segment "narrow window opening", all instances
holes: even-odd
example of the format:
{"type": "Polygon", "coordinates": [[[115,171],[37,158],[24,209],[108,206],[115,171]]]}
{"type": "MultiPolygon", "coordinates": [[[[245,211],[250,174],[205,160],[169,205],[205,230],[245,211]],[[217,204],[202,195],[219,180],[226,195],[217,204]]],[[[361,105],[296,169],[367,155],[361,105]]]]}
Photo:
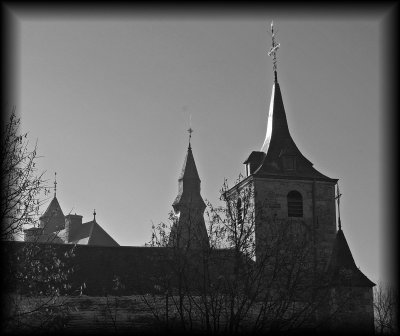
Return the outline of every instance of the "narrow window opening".
{"type": "Polygon", "coordinates": [[[302,195],[297,191],[290,191],[287,196],[288,212],[288,217],[303,217],[303,204],[302,195]]]}

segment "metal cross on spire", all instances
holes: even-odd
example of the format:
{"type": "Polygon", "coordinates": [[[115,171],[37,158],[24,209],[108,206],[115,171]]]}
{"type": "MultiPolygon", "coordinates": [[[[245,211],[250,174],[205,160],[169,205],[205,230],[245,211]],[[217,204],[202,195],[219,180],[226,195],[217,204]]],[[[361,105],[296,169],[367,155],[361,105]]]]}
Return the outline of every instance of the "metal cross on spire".
{"type": "Polygon", "coordinates": [[[189,148],[191,148],[191,134],[193,133],[193,129],[191,127],[187,130],[189,134],[189,148]]]}
{"type": "Polygon", "coordinates": [[[54,185],[54,199],[56,196],[56,191],[57,187],[56,174],[57,174],[55,171],[54,185]]]}
{"type": "Polygon", "coordinates": [[[189,134],[189,148],[191,148],[191,134],[193,133],[193,129],[191,127],[191,113],[189,116],[189,129],[187,130],[189,134]]]}
{"type": "Polygon", "coordinates": [[[274,78],[275,84],[277,81],[277,64],[276,51],[279,49],[280,45],[281,44],[277,43],[275,39],[275,35],[273,21],[271,23],[272,45],[272,46],[269,52],[268,51],[268,56],[272,56],[273,60],[273,64],[274,78]]]}
{"type": "Polygon", "coordinates": [[[340,211],[340,197],[343,195],[340,193],[339,186],[337,183],[337,187],[335,199],[337,200],[338,208],[338,222],[339,230],[341,230],[341,226],[340,211]]]}

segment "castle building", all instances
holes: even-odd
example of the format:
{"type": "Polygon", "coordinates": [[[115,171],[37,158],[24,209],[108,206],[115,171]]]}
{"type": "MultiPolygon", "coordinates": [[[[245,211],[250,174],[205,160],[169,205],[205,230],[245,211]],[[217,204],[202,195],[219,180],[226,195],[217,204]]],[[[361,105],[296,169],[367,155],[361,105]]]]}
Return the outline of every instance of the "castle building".
{"type": "Polygon", "coordinates": [[[24,230],[24,241],[29,242],[42,242],[61,244],[77,244],[84,245],[107,246],[120,246],[96,221],[96,212],[93,213],[94,216],[92,221],[82,223],[83,216],[75,214],[69,214],[65,216],[57,199],[55,191],[54,196],[46,210],[40,218],[38,227],[34,227],[24,230]]]}
{"type": "MultiPolygon", "coordinates": [[[[312,163],[301,153],[290,133],[280,85],[278,81],[276,54],[279,46],[276,42],[272,24],[272,47],[269,54],[273,57],[273,69],[274,77],[267,121],[266,137],[260,151],[253,151],[245,161],[246,177],[230,189],[226,194],[236,205],[238,226],[243,225],[246,205],[253,206],[255,254],[255,264],[262,262],[279,234],[283,234],[283,243],[278,250],[268,261],[289,257],[292,242],[299,241],[298,237],[303,237],[306,243],[295,254],[309,249],[310,253],[303,259],[289,259],[294,262],[311,265],[305,289],[314,294],[322,289],[327,295],[325,304],[317,313],[317,320],[329,315],[329,329],[355,330],[364,333],[373,333],[373,301],[372,288],[376,285],[366,277],[356,265],[342,229],[340,215],[340,193],[337,185],[338,179],[326,176],[313,167],[312,163]],[[246,199],[242,196],[245,190],[251,190],[246,199]],[[336,201],[338,213],[338,229],[336,225],[336,201]]],[[[39,227],[25,230],[25,241],[32,241],[99,246],[91,248],[81,247],[83,264],[97,264],[97,271],[84,273],[86,268],[81,266],[81,277],[87,283],[97,283],[97,274],[109,274],[109,278],[122,271],[121,275],[126,277],[126,283],[134,288],[138,269],[146,269],[150,275],[161,270],[171,259],[173,248],[190,249],[192,253],[210,248],[204,217],[206,205],[200,193],[201,182],[194,158],[190,141],[192,131],[190,127],[189,132],[189,144],[181,173],[178,180],[178,194],[172,205],[175,215],[167,246],[159,249],[143,247],[120,247],[97,222],[95,216],[91,222],[82,223],[82,216],[74,214],[64,215],[55,194],[46,211],[40,218],[39,227]],[[99,247],[119,247],[111,249],[103,249],[99,247]],[[100,254],[102,258],[91,258],[100,254]],[[110,263],[104,264],[105,259],[110,263]]],[[[226,265],[233,264],[232,249],[221,249],[212,251],[226,265]]],[[[229,273],[215,262],[218,276],[229,273]]],[[[272,266],[266,262],[266,269],[272,266]]],[[[141,279],[144,284],[149,279],[141,279]]]]}

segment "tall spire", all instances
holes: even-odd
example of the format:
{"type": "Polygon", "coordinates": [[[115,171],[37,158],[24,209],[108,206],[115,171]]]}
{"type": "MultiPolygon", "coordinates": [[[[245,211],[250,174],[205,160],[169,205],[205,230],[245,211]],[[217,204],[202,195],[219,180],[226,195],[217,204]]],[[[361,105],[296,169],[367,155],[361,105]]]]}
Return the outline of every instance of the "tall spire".
{"type": "Polygon", "coordinates": [[[268,56],[272,56],[273,62],[274,80],[275,83],[277,83],[277,62],[276,53],[280,46],[280,44],[276,42],[275,37],[275,35],[273,21],[271,23],[271,32],[272,42],[272,46],[269,52],[268,51],[268,56]]]}
{"type": "Polygon", "coordinates": [[[340,209],[340,198],[342,195],[340,192],[339,188],[339,184],[337,182],[337,189],[335,199],[337,200],[338,210],[338,229],[341,230],[342,226],[341,226],[340,209]]]}

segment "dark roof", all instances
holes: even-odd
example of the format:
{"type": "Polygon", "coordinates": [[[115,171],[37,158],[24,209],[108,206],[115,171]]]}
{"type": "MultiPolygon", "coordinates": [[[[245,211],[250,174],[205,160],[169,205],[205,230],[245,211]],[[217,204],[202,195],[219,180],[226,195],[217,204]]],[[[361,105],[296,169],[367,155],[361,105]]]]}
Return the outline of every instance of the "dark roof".
{"type": "Polygon", "coordinates": [[[93,221],[88,222],[81,225],[74,231],[69,240],[69,243],[79,244],[94,245],[120,246],[97,222],[93,220],[93,221]]]}
{"type": "Polygon", "coordinates": [[[46,210],[40,218],[41,219],[47,218],[49,217],[60,216],[64,217],[64,215],[61,208],[59,203],[56,197],[54,197],[51,201],[49,205],[46,210]]]}
{"type": "MultiPolygon", "coordinates": [[[[314,168],[312,163],[306,158],[303,155],[297,147],[292,138],[289,131],[286,115],[279,83],[275,82],[273,86],[269,112],[266,136],[264,143],[261,150],[266,154],[259,166],[254,173],[255,176],[262,177],[268,177],[275,176],[284,177],[288,176],[321,180],[325,180],[333,182],[337,181],[322,174],[314,168]],[[296,158],[296,169],[292,170],[284,170],[282,164],[282,159],[286,156],[291,156],[296,158]]],[[[261,156],[257,154],[257,160],[261,156]]],[[[249,158],[246,162],[251,158],[251,154],[249,158]]]]}
{"type": "Polygon", "coordinates": [[[332,285],[347,286],[349,285],[359,287],[372,287],[376,285],[364,275],[356,265],[343,232],[340,228],[336,235],[329,263],[327,268],[327,272],[332,285]]]}
{"type": "Polygon", "coordinates": [[[47,234],[60,231],[60,230],[64,229],[65,225],[65,218],[62,210],[58,201],[56,197],[54,196],[46,210],[43,215],[39,218],[40,222],[39,226],[44,229],[44,233],[47,234]]]}
{"type": "Polygon", "coordinates": [[[196,179],[200,180],[199,176],[194,159],[191,147],[189,147],[187,152],[179,179],[186,179],[184,178],[196,179]]]}
{"type": "Polygon", "coordinates": [[[206,206],[201,196],[200,191],[200,183],[201,183],[194,159],[191,147],[189,146],[184,162],[181,173],[179,179],[179,192],[176,198],[173,203],[174,207],[182,205],[189,206],[195,208],[205,208],[206,206]]]}
{"type": "Polygon", "coordinates": [[[266,154],[263,152],[257,151],[253,151],[247,159],[242,163],[246,164],[248,163],[261,164],[262,160],[265,158],[266,154]]]}

